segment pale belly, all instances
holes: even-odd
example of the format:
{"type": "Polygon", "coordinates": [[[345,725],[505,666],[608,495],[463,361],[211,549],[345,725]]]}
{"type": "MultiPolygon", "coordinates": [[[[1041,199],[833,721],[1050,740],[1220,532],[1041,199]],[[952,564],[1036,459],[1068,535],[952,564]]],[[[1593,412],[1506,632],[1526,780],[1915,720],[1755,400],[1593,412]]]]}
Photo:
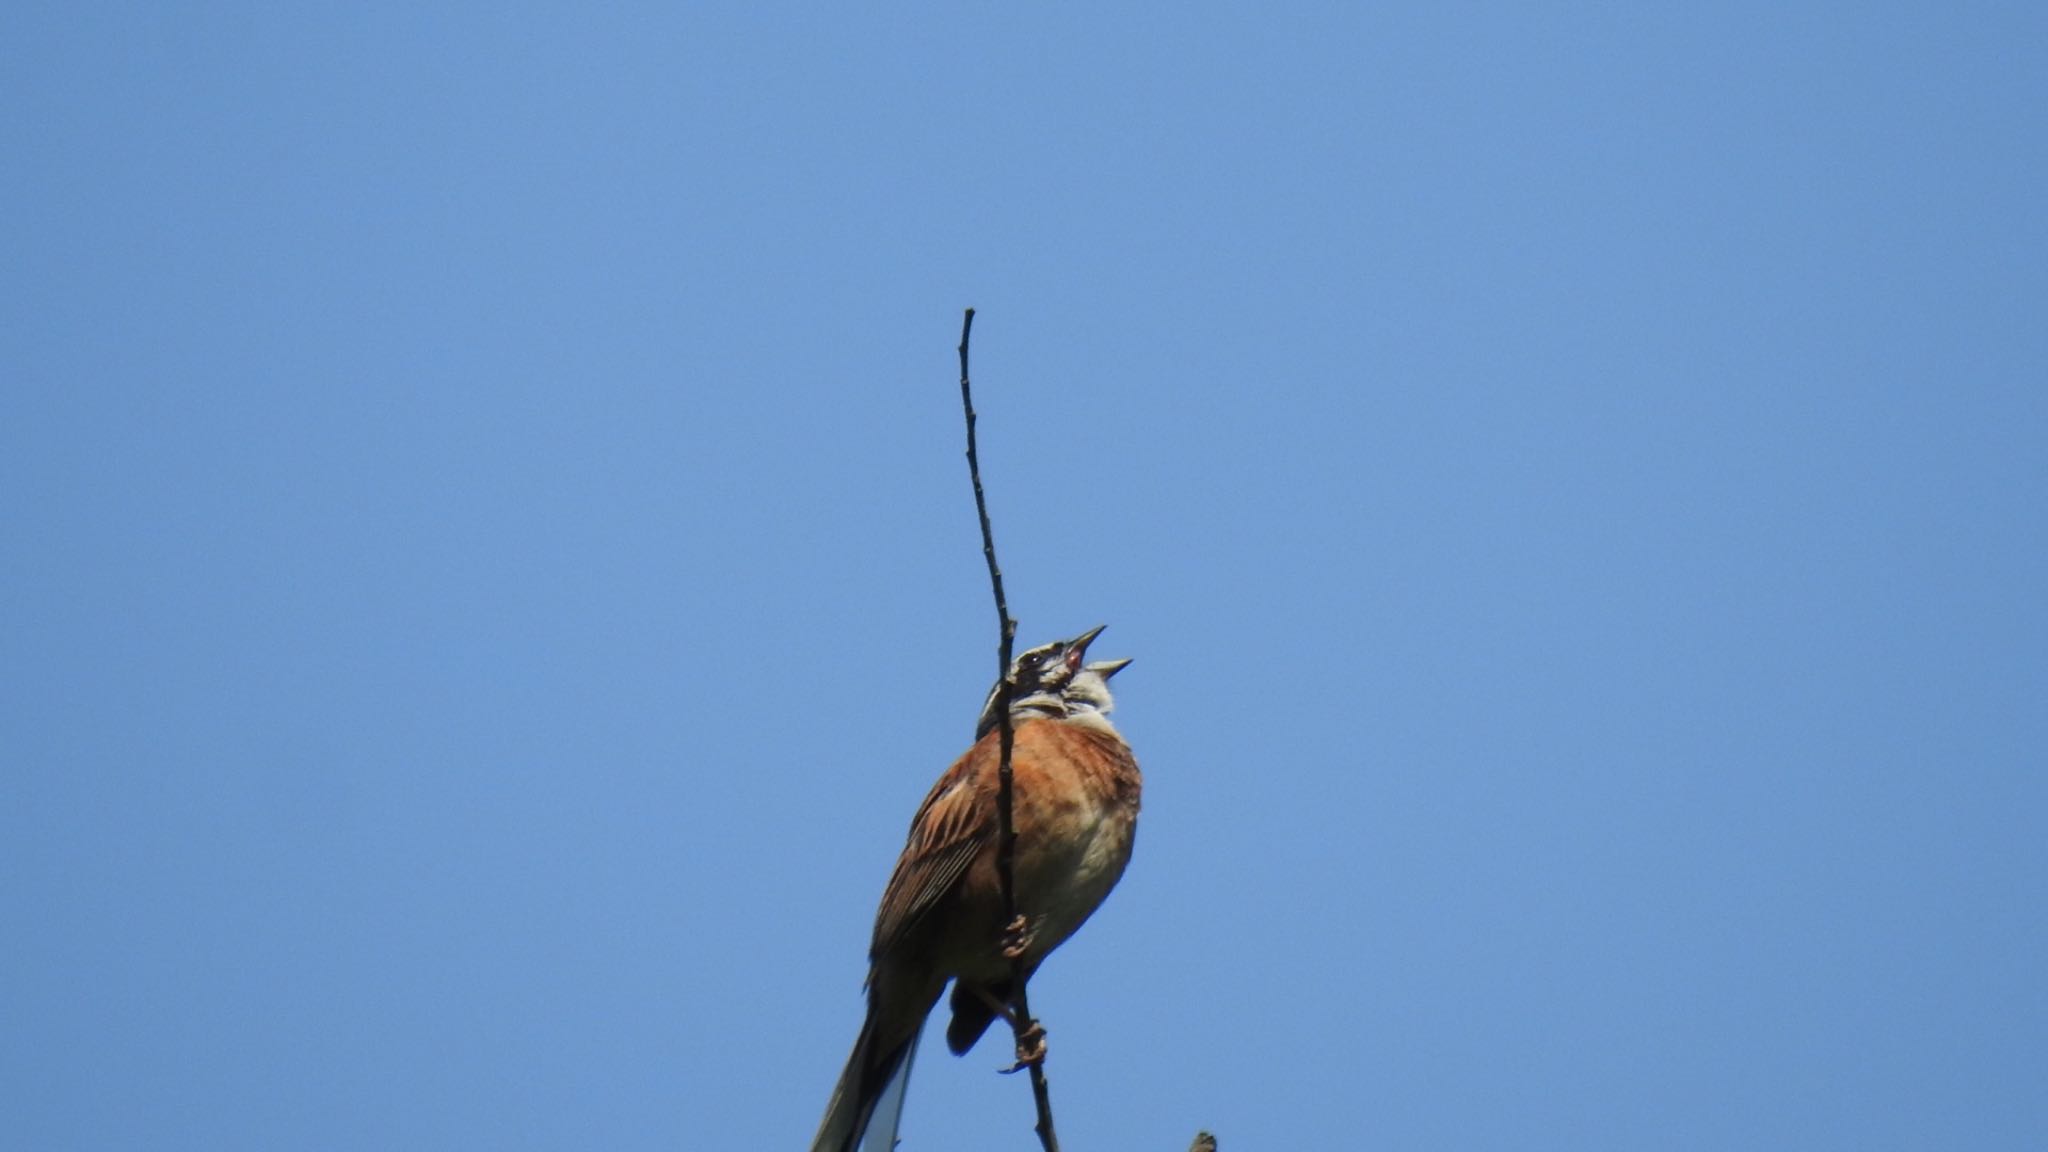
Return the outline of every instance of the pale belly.
{"type": "Polygon", "coordinates": [[[1133,826],[1129,820],[1101,819],[1058,846],[1042,845],[1049,850],[1034,854],[1033,866],[1018,875],[1019,907],[1033,917],[1030,959],[1034,964],[1074,933],[1103,902],[1120,878],[1132,853],[1133,826]]]}

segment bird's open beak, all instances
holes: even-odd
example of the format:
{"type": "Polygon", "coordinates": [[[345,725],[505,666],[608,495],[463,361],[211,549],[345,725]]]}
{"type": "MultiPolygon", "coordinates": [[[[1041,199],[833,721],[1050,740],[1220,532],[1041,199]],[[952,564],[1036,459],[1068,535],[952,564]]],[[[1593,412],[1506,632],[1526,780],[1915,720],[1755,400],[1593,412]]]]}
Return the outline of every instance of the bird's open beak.
{"type": "MultiPolygon", "coordinates": [[[[1071,659],[1078,665],[1085,657],[1085,653],[1090,644],[1106,629],[1106,625],[1100,625],[1067,642],[1071,659]]],[[[1105,680],[1109,679],[1132,661],[1128,658],[1118,660],[1097,662],[1086,665],[1087,670],[1095,672],[1105,680]]]]}

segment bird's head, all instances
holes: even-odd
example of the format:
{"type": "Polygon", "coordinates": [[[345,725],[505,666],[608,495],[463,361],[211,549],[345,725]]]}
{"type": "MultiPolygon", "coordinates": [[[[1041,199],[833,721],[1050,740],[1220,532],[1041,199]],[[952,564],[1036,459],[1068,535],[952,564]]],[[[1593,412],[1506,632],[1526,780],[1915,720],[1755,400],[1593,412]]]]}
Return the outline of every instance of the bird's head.
{"type": "MultiPolygon", "coordinates": [[[[1107,681],[1131,662],[1128,658],[1110,661],[1086,662],[1087,647],[1107,626],[1098,626],[1078,636],[1033,648],[1017,656],[1011,666],[1013,685],[1009,712],[1013,724],[1032,718],[1067,719],[1109,725],[1105,717],[1114,707],[1107,681]]],[[[996,702],[1001,688],[1000,683],[990,690],[976,727],[977,741],[998,726],[996,702]]]]}

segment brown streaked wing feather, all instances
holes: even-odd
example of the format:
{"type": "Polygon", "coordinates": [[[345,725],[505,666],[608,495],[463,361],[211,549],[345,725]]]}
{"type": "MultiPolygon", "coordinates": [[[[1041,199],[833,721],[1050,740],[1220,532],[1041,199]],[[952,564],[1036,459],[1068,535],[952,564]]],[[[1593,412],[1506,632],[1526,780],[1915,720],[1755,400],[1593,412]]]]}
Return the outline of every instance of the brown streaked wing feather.
{"type": "MultiPolygon", "coordinates": [[[[958,881],[976,855],[994,838],[990,814],[978,799],[977,770],[986,759],[979,744],[960,759],[936,783],[913,819],[910,835],[880,902],[870,951],[871,961],[889,951],[958,881]]],[[[995,740],[993,732],[983,743],[995,740]]]]}

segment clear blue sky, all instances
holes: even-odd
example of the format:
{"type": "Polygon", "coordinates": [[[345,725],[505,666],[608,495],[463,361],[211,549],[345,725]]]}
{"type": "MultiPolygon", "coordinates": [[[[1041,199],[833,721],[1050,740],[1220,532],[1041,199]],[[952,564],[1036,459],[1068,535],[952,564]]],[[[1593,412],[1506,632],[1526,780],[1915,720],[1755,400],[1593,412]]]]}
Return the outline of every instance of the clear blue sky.
{"type": "MultiPolygon", "coordinates": [[[[993,623],[962,461],[954,343],[973,304],[986,475],[1024,643],[1108,622],[1123,725],[1149,776],[1136,862],[1107,907],[1033,985],[1069,1147],[1178,1152],[1200,1126],[1245,1149],[1828,1149],[2048,1147],[2048,10],[2036,5],[1230,7],[687,5],[29,5],[0,17],[0,523],[0,1145],[34,1150],[801,1148],[854,1034],[872,909],[920,795],[966,741],[993,670],[993,623]]],[[[1032,1148],[1028,1093],[998,1044],[920,1062],[905,1149],[1032,1148]]]]}

